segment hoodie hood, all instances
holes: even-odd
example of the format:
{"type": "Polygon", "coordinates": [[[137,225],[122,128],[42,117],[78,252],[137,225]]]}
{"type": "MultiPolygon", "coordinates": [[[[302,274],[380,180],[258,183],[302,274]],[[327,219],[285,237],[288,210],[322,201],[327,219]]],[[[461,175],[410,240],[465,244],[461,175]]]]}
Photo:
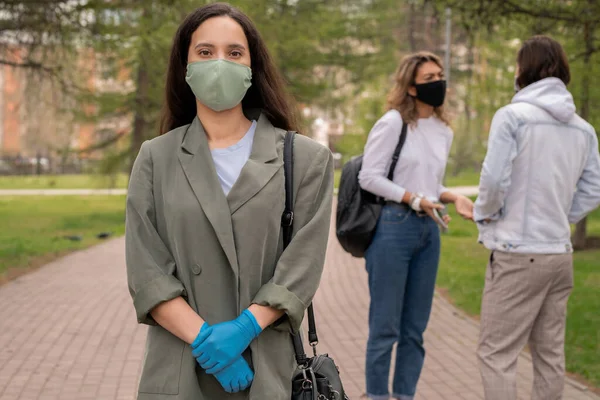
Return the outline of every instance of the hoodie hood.
{"type": "Polygon", "coordinates": [[[569,121],[574,116],[576,109],[574,102],[573,97],[562,80],[553,77],[543,79],[525,87],[518,92],[513,98],[512,103],[526,103],[531,104],[543,109],[550,114],[556,119],[564,123],[569,121]]]}

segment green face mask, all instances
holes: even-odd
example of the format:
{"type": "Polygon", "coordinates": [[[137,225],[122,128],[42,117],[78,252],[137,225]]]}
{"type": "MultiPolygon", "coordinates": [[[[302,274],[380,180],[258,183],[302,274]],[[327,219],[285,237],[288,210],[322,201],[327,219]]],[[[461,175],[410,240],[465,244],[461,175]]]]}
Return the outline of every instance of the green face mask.
{"type": "Polygon", "coordinates": [[[252,72],[250,68],[244,65],[222,59],[202,61],[189,63],[187,66],[186,81],[199,101],[208,107],[218,112],[233,108],[241,102],[251,84],[252,72]]]}

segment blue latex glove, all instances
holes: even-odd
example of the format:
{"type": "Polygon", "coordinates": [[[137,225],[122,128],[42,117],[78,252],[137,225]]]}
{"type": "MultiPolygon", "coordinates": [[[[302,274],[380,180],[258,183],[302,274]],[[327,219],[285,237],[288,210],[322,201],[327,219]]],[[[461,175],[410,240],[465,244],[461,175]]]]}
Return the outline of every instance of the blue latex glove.
{"type": "Polygon", "coordinates": [[[221,371],[234,362],[257,336],[261,333],[262,329],[251,312],[246,308],[239,317],[234,320],[221,323],[209,326],[205,323],[192,345],[192,354],[208,374],[215,374],[221,371]]]}
{"type": "Polygon", "coordinates": [[[240,356],[229,366],[214,375],[226,392],[231,393],[235,393],[247,389],[251,384],[254,378],[254,375],[247,362],[240,356]]]}
{"type": "MultiPolygon", "coordinates": [[[[235,393],[247,389],[251,384],[254,378],[254,374],[247,363],[244,358],[241,356],[233,362],[233,364],[218,373],[214,375],[225,391],[229,393],[235,393]]],[[[206,322],[202,327],[200,333],[204,333],[210,327],[206,322]]],[[[192,345],[198,345],[196,340],[192,345]]],[[[196,339],[201,338],[200,334],[196,339]]]]}

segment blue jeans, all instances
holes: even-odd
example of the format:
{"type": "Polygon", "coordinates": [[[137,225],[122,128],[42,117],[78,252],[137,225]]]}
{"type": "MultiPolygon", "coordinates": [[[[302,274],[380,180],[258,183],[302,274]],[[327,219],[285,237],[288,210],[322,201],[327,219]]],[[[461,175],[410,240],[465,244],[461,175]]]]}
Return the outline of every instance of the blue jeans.
{"type": "Polygon", "coordinates": [[[377,227],[373,240],[365,256],[371,300],[369,314],[369,333],[366,358],[366,373],[367,393],[373,400],[388,399],[389,395],[388,387],[392,348],[397,343],[396,365],[393,380],[393,396],[399,399],[409,399],[414,396],[423,365],[425,353],[423,345],[423,337],[430,315],[440,254],[440,231],[434,220],[427,216],[420,216],[406,207],[394,204],[384,206],[377,227]]]}

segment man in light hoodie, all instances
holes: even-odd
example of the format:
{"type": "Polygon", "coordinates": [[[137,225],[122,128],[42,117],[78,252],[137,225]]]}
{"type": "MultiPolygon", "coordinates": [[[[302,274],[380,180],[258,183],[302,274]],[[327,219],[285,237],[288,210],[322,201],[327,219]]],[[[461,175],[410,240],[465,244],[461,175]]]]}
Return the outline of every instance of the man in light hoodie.
{"type": "Polygon", "coordinates": [[[593,127],[577,115],[573,99],[566,86],[571,79],[566,55],[560,44],[549,37],[537,36],[525,41],[517,56],[516,94],[511,103],[497,111],[491,126],[487,153],[482,170],[478,198],[475,204],[474,217],[480,232],[479,240],[491,251],[490,261],[487,268],[481,314],[481,332],[477,354],[487,400],[516,400],[516,364],[519,353],[529,343],[534,367],[534,384],[532,400],[561,400],[564,386],[564,343],[567,301],[573,286],[573,266],[570,224],[578,222],[600,205],[600,159],[597,136],[593,127]]]}

